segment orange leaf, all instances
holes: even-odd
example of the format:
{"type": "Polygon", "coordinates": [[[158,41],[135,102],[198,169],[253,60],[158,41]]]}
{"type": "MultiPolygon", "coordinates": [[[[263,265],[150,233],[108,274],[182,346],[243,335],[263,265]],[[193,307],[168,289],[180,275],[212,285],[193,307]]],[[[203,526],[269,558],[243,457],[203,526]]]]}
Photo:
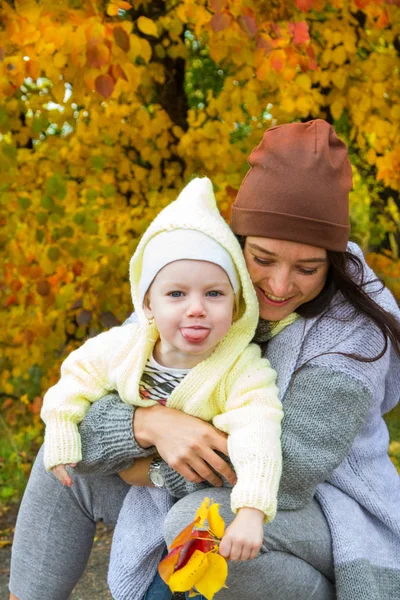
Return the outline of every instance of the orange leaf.
{"type": "Polygon", "coordinates": [[[119,8],[126,11],[132,9],[132,5],[129,3],[123,0],[117,0],[116,3],[119,8]]]}
{"type": "Polygon", "coordinates": [[[200,519],[198,518],[197,518],[181,531],[179,535],[176,537],[168,548],[171,549],[184,545],[191,538],[194,526],[198,523],[200,519]]]}
{"type": "Polygon", "coordinates": [[[170,578],[174,571],[177,563],[178,562],[181,549],[181,546],[173,549],[160,563],[158,567],[158,571],[161,577],[165,583],[168,583],[169,578],[170,578]]]}
{"type": "Polygon", "coordinates": [[[113,29],[113,35],[116,43],[124,52],[128,52],[130,49],[130,41],[129,36],[125,30],[121,27],[117,27],[113,29]]]}
{"type": "Polygon", "coordinates": [[[296,3],[297,8],[303,12],[306,12],[311,9],[313,4],[313,0],[295,0],[295,5],[296,3]]]}
{"type": "Polygon", "coordinates": [[[117,5],[109,3],[106,8],[106,12],[108,16],[117,16],[119,12],[119,8],[117,5]]]}
{"type": "Polygon", "coordinates": [[[114,89],[115,85],[114,81],[110,75],[106,74],[107,75],[99,75],[95,80],[95,88],[98,93],[102,96],[107,99],[111,96],[114,89]]]}
{"type": "Polygon", "coordinates": [[[389,21],[389,17],[387,11],[384,9],[383,9],[376,23],[378,28],[382,28],[386,27],[389,21]]]}
{"type": "Polygon", "coordinates": [[[363,9],[370,4],[370,0],[355,0],[355,5],[362,10],[363,9]]]}
{"type": "Polygon", "coordinates": [[[271,54],[271,60],[270,58],[272,68],[277,72],[281,71],[284,67],[286,62],[286,55],[284,51],[282,50],[274,50],[271,54]]]}

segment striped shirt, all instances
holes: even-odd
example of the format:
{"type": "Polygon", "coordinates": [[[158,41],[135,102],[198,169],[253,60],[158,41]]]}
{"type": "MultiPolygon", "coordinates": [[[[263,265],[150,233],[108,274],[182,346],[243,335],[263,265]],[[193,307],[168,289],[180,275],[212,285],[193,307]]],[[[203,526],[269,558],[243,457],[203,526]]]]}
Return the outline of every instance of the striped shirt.
{"type": "Polygon", "coordinates": [[[139,394],[142,399],[154,400],[165,406],[170,395],[191,369],[184,369],[165,367],[156,362],[152,354],[146,364],[139,385],[139,394]]]}

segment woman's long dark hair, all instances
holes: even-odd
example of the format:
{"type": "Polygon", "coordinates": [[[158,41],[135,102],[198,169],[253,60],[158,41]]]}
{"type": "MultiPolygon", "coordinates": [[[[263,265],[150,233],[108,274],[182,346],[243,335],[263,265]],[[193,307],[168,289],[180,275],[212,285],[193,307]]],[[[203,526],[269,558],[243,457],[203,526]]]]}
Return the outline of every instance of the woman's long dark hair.
{"type": "MultiPolygon", "coordinates": [[[[351,304],[355,311],[353,317],[359,314],[366,315],[376,325],[383,335],[384,343],[382,350],[377,356],[369,358],[354,354],[346,355],[362,362],[373,362],[379,359],[386,353],[389,339],[396,353],[400,358],[400,323],[396,318],[381,307],[364,288],[372,283],[378,282],[379,280],[364,282],[364,265],[358,257],[348,251],[342,252],[326,251],[330,267],[324,288],[316,298],[300,306],[296,311],[301,317],[310,318],[320,315],[327,311],[335,294],[340,291],[344,300],[351,304]]],[[[381,287],[378,291],[385,287],[381,281],[381,287]]]]}
{"type": "MultiPolygon", "coordinates": [[[[327,278],[323,289],[317,297],[299,307],[296,311],[299,315],[305,318],[312,318],[327,313],[333,299],[337,292],[341,293],[344,300],[352,305],[355,311],[352,318],[360,314],[366,315],[378,328],[381,332],[384,340],[384,344],[382,350],[377,356],[370,358],[355,354],[345,354],[350,357],[363,362],[373,362],[379,359],[386,353],[389,339],[396,353],[400,358],[400,322],[373,300],[370,294],[365,291],[365,286],[380,281],[376,280],[365,282],[363,262],[355,255],[347,251],[341,252],[327,251],[329,266],[327,278]]],[[[246,236],[238,236],[239,244],[244,249],[246,236]]],[[[384,288],[382,281],[380,290],[384,288]]]]}

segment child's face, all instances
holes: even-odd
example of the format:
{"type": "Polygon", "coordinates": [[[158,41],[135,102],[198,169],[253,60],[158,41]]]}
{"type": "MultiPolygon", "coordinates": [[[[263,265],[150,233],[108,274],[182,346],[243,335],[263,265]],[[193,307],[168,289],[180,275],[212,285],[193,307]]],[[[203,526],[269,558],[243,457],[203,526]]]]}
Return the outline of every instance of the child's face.
{"type": "Polygon", "coordinates": [[[167,265],[158,273],[145,297],[144,308],[147,318],[154,318],[160,334],[160,342],[157,348],[157,358],[166,366],[185,368],[191,368],[209,356],[217,345],[229,331],[232,322],[235,298],[233,290],[226,272],[219,266],[210,262],[194,260],[179,260],[167,265]]]}

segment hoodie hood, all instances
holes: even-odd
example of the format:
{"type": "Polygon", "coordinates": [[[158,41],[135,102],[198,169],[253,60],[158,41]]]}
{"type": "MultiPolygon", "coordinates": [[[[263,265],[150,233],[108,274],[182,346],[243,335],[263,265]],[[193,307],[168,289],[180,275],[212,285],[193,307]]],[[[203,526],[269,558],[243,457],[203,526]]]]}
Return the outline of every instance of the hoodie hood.
{"type": "Polygon", "coordinates": [[[150,225],[142,237],[130,262],[130,280],[132,299],[139,323],[148,330],[152,337],[158,334],[155,324],[150,324],[145,316],[140,298],[139,284],[141,276],[143,263],[143,254],[148,242],[161,233],[180,229],[197,231],[205,234],[222,246],[229,254],[236,269],[240,282],[241,291],[238,300],[239,314],[227,335],[218,346],[222,345],[226,346],[227,338],[236,340],[236,344],[240,340],[240,349],[236,347],[236,356],[252,341],[257,324],[259,315],[258,302],[254,288],[247,270],[242,250],[235,236],[220,214],[216,202],[211,181],[207,178],[195,178],[182,191],[176,200],[163,209],[150,225]]]}

